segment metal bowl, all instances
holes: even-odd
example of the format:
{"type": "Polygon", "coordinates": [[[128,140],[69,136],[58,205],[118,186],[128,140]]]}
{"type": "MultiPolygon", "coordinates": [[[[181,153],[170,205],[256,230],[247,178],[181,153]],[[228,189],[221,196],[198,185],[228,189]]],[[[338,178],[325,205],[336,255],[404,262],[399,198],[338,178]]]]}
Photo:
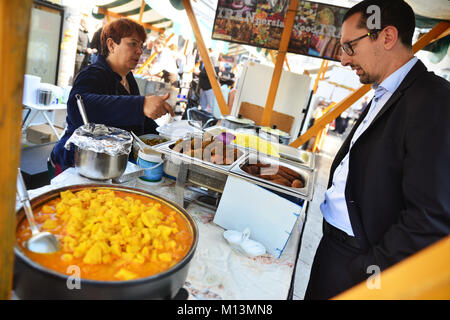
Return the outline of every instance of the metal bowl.
{"type": "MultiPolygon", "coordinates": [[[[170,269],[152,276],[126,281],[99,281],[80,278],[79,289],[68,284],[73,284],[73,276],[60,273],[44,267],[30,259],[22,250],[17,243],[14,249],[15,255],[14,282],[13,286],[16,295],[21,299],[143,299],[160,299],[173,298],[182,287],[187,277],[190,262],[195,252],[198,240],[198,228],[192,217],[181,207],[173,202],[145,191],[133,188],[113,185],[95,184],[91,185],[75,185],[50,191],[31,200],[32,209],[35,209],[59,196],[60,192],[68,190],[75,192],[85,189],[109,189],[142,195],[160,202],[182,215],[190,226],[193,236],[193,242],[186,256],[170,269]]],[[[23,208],[17,212],[17,226],[25,218],[23,208]]]]}
{"type": "Polygon", "coordinates": [[[80,174],[88,178],[100,180],[112,179],[120,177],[124,172],[127,166],[128,154],[122,154],[113,156],[105,153],[101,153],[90,150],[82,149],[75,145],[75,166],[80,174]]]}

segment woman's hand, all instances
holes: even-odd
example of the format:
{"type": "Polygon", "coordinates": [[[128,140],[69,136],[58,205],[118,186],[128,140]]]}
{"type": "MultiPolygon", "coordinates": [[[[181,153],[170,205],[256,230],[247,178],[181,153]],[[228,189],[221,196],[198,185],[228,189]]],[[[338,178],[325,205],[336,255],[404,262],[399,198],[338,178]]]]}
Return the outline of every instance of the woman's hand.
{"type": "Polygon", "coordinates": [[[157,119],[169,112],[173,116],[175,115],[172,108],[166,101],[170,97],[170,93],[165,94],[167,95],[161,96],[146,96],[144,102],[143,111],[145,116],[152,119],[157,119]]]}

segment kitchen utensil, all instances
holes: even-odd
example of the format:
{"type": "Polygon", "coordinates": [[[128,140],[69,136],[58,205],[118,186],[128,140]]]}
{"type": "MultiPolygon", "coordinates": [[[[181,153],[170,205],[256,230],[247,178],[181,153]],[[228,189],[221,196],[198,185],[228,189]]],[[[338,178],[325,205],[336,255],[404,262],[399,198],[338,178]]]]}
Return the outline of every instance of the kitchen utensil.
{"type": "Polygon", "coordinates": [[[198,122],[195,122],[191,120],[188,120],[188,124],[197,129],[203,132],[205,132],[205,131],[202,127],[198,122]]]}
{"type": "Polygon", "coordinates": [[[77,103],[79,110],[80,113],[84,124],[87,124],[88,122],[88,120],[84,105],[84,104],[80,95],[81,94],[76,94],[75,97],[77,99],[77,103]]]}
{"type": "Polygon", "coordinates": [[[18,172],[17,187],[19,196],[21,201],[32,232],[32,237],[27,241],[26,246],[27,249],[33,252],[45,254],[46,253],[51,253],[55,252],[59,250],[59,243],[56,237],[52,233],[48,232],[41,232],[37,226],[34,217],[28,194],[21,172],[19,167],[18,172]]]}

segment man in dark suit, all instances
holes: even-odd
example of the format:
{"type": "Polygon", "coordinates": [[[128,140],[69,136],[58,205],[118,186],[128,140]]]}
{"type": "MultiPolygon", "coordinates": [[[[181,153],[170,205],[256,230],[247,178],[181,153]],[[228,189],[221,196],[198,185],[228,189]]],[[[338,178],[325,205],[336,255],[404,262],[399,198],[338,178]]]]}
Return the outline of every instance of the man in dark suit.
{"type": "MultiPolygon", "coordinates": [[[[323,217],[323,235],[315,256],[305,299],[329,299],[372,276],[374,271],[382,271],[450,234],[450,83],[428,71],[423,63],[413,55],[411,43],[415,25],[415,18],[411,7],[402,0],[365,0],[352,7],[344,16],[341,36],[342,54],[341,63],[354,69],[363,84],[372,84],[375,91],[374,97],[357,122],[336,156],[331,168],[328,189],[321,207],[323,217]],[[377,5],[379,10],[366,10],[372,5],[377,5]]],[[[383,288],[383,277],[377,282],[383,288]]]]}

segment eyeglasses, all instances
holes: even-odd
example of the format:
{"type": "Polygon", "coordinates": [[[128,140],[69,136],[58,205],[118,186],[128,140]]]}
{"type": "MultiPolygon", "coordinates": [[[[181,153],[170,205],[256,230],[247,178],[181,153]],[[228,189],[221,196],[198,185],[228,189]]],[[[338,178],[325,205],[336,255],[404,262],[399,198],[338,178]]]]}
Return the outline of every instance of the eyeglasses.
{"type": "Polygon", "coordinates": [[[369,32],[357,38],[350,41],[348,41],[342,44],[341,47],[342,49],[347,55],[352,56],[354,55],[354,50],[351,44],[356,42],[368,36],[373,36],[379,33],[382,30],[376,30],[372,32],[369,32]]]}

